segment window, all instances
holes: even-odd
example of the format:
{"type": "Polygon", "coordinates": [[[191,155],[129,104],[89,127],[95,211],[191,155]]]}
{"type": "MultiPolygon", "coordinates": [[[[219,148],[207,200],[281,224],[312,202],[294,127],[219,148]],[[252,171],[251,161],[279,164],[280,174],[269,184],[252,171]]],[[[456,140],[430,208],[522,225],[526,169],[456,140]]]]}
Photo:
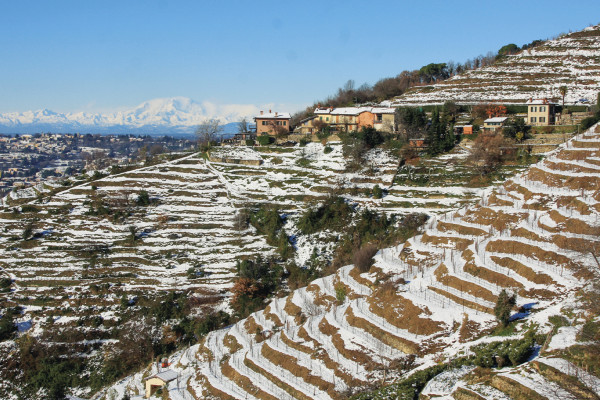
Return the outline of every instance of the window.
{"type": "Polygon", "coordinates": [[[544,112],[546,111],[546,107],[545,106],[541,106],[540,108],[539,106],[539,110],[540,112],[544,112]]]}
{"type": "Polygon", "coordinates": [[[533,112],[537,112],[537,107],[535,106],[531,108],[532,113],[533,112]]]}
{"type": "Polygon", "coordinates": [[[539,121],[540,123],[544,123],[546,122],[546,118],[544,117],[539,117],[539,121]]]}
{"type": "Polygon", "coordinates": [[[264,126],[268,125],[267,124],[267,121],[264,121],[263,119],[262,124],[264,126]]]}
{"type": "Polygon", "coordinates": [[[283,121],[283,126],[286,126],[287,125],[287,121],[283,121]]]}
{"type": "Polygon", "coordinates": [[[531,117],[530,120],[531,123],[535,123],[536,121],[536,117],[531,117]]]}
{"type": "Polygon", "coordinates": [[[329,122],[329,117],[327,117],[326,120],[326,122],[329,122]]]}
{"type": "Polygon", "coordinates": [[[323,121],[323,117],[322,116],[318,118],[320,118],[320,121],[323,121]]]}

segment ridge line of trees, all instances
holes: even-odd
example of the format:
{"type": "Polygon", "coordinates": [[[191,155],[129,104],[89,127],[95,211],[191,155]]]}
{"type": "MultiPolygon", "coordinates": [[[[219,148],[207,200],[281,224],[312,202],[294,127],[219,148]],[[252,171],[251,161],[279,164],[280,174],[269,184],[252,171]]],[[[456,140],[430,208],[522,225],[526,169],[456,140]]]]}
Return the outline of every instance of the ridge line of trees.
{"type": "Polygon", "coordinates": [[[302,111],[295,113],[292,117],[291,125],[295,127],[302,119],[312,116],[316,107],[323,105],[334,107],[342,107],[373,102],[380,102],[403,94],[410,88],[441,82],[463,72],[489,66],[512,54],[541,45],[546,41],[540,40],[535,40],[520,47],[512,43],[501,47],[496,54],[490,51],[485,55],[481,55],[467,60],[463,63],[458,63],[451,60],[445,63],[430,63],[417,70],[405,70],[394,77],[382,78],[373,85],[365,83],[357,88],[354,80],[349,80],[334,94],[321,101],[317,101],[302,111]]]}

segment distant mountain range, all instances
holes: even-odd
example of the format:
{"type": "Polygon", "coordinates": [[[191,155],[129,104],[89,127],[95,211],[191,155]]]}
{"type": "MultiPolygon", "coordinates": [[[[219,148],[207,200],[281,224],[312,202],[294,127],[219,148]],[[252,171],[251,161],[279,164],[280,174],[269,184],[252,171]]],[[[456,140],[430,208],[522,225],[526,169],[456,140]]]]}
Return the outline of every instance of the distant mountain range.
{"type": "Polygon", "coordinates": [[[90,113],[86,112],[60,113],[46,109],[35,111],[0,113],[0,133],[7,133],[16,134],[44,132],[63,133],[75,133],[153,134],[186,135],[194,133],[196,127],[207,118],[217,118],[223,123],[225,133],[231,133],[236,131],[236,123],[246,116],[251,122],[251,117],[259,113],[259,108],[253,105],[218,105],[208,102],[199,103],[184,97],[175,97],[150,100],[130,110],[107,113],[90,113]]]}

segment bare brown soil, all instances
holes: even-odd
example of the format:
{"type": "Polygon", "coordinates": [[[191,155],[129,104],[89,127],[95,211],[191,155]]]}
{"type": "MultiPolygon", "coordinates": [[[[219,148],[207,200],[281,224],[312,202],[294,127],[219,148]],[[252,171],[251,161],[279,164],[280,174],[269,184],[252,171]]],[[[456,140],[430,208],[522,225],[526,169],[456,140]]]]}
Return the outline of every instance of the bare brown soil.
{"type": "Polygon", "coordinates": [[[548,285],[554,283],[553,279],[548,275],[536,272],[531,268],[519,262],[508,257],[491,256],[492,261],[501,266],[510,269],[526,279],[534,283],[539,284],[543,284],[548,285]]]}
{"type": "Polygon", "coordinates": [[[448,275],[448,269],[443,263],[435,270],[435,275],[438,281],[439,282],[445,285],[469,294],[476,297],[495,303],[497,298],[491,291],[473,283],[462,280],[456,276],[448,275]]]}
{"type": "Polygon", "coordinates": [[[416,354],[420,351],[418,345],[406,339],[395,336],[386,331],[384,331],[377,326],[362,318],[355,316],[349,307],[346,313],[346,318],[349,324],[364,330],[382,342],[407,354],[416,354]]]}

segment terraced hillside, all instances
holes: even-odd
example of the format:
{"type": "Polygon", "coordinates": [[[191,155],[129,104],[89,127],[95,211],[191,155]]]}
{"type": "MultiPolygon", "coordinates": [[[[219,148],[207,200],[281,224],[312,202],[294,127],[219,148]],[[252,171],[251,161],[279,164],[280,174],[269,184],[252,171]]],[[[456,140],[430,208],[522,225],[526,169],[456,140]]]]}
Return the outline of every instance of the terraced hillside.
{"type": "MultiPolygon", "coordinates": [[[[445,189],[396,185],[398,161],[382,150],[371,151],[368,168],[348,174],[339,142],[330,144],[331,152],[325,155],[323,145],[314,143],[302,148],[269,147],[260,149],[223,147],[214,150],[209,161],[194,155],[150,167],[141,168],[76,186],[44,199],[41,203],[33,199],[48,193],[54,186],[44,185],[11,193],[5,201],[0,221],[4,233],[0,237],[2,275],[14,280],[16,289],[2,294],[4,298],[33,312],[33,321],[24,316],[23,321],[44,324],[44,319],[38,306],[61,309],[68,303],[75,309],[82,292],[89,296],[89,301],[108,306],[120,300],[114,293],[107,297],[89,291],[103,285],[117,285],[118,291],[192,289],[199,295],[222,297],[231,286],[237,260],[244,257],[270,253],[274,250],[252,229],[241,231],[234,227],[233,218],[239,208],[259,203],[276,204],[293,219],[310,203],[324,198],[337,186],[355,203],[393,213],[411,211],[442,212],[464,202],[475,202],[482,190],[463,188],[459,184],[445,189]],[[370,193],[376,184],[389,191],[383,199],[373,199],[370,193]],[[150,204],[142,206],[136,204],[136,199],[143,190],[149,194],[150,204]],[[29,226],[31,239],[21,240],[29,226]],[[107,209],[118,210],[109,215],[107,209]]],[[[459,151],[454,157],[463,158],[464,154],[459,151]]]]}
{"type": "MultiPolygon", "coordinates": [[[[398,380],[402,375],[473,354],[474,346],[510,339],[527,339],[526,331],[549,335],[543,346],[534,346],[532,355],[522,365],[517,356],[510,355],[510,361],[520,365],[511,368],[483,369],[465,365],[436,376],[423,391],[424,399],[439,396],[474,399],[523,398],[597,398],[600,393],[597,377],[581,369],[576,359],[565,355],[565,347],[590,344],[577,334],[586,320],[590,321],[579,297],[598,276],[598,265],[594,255],[598,245],[600,202],[600,133],[588,131],[563,145],[544,160],[500,186],[486,193],[479,203],[432,218],[423,233],[398,246],[380,250],[370,271],[363,272],[350,265],[283,298],[274,299],[267,308],[225,329],[210,333],[201,343],[173,356],[170,367],[179,373],[180,379],[168,386],[168,398],[271,399],[341,399],[350,394],[398,380]],[[516,294],[519,312],[512,315],[525,321],[514,325],[512,336],[486,336],[496,327],[494,308],[503,289],[516,294]],[[569,326],[557,328],[556,317],[569,326]]],[[[141,373],[111,388],[108,394],[142,393],[141,373]]],[[[365,398],[398,398],[397,387],[393,385],[365,398]]]]}
{"type": "Polygon", "coordinates": [[[216,294],[229,288],[237,256],[270,250],[264,240],[250,232],[241,235],[233,229],[232,216],[236,211],[220,178],[208,168],[204,160],[195,156],[189,156],[182,159],[105,178],[61,192],[43,204],[31,205],[21,213],[14,212],[14,207],[6,207],[1,217],[4,233],[0,239],[3,255],[0,265],[5,273],[16,281],[17,290],[8,294],[12,298],[48,298],[43,307],[65,307],[64,295],[77,302],[82,289],[105,284],[126,285],[127,290],[151,289],[155,290],[192,289],[199,294],[216,294]],[[101,211],[107,208],[125,209],[119,205],[131,203],[145,189],[151,200],[148,206],[129,207],[122,219],[108,217],[101,211]],[[20,241],[28,222],[31,221],[33,240],[20,241]],[[190,268],[194,270],[194,279],[190,279],[190,268]]]}
{"type": "Polygon", "coordinates": [[[434,85],[418,87],[393,100],[392,105],[437,104],[452,101],[463,104],[473,104],[484,102],[523,103],[530,98],[561,98],[558,88],[563,85],[569,88],[564,103],[571,104],[583,98],[595,103],[597,95],[600,90],[600,25],[595,25],[578,32],[571,33],[554,40],[550,40],[541,45],[507,57],[490,66],[465,72],[450,79],[434,85]]]}
{"type": "Polygon", "coordinates": [[[244,147],[223,147],[212,152],[212,159],[221,160],[229,159],[231,163],[211,163],[211,168],[226,182],[232,197],[240,202],[265,201],[275,202],[290,210],[303,209],[306,203],[321,200],[334,188],[339,188],[350,201],[385,211],[390,214],[415,211],[438,213],[452,209],[465,202],[472,202],[480,196],[480,190],[464,186],[464,166],[459,165],[469,153],[458,146],[453,152],[439,158],[427,160],[427,173],[434,176],[444,170],[451,179],[446,182],[439,181],[434,185],[406,183],[404,178],[412,173],[410,166],[399,167],[399,159],[393,156],[386,150],[376,149],[367,153],[363,168],[352,173],[347,170],[348,160],[342,155],[342,143],[332,141],[325,147],[318,143],[310,143],[306,147],[284,148],[273,147],[252,149],[244,147]],[[382,199],[374,199],[370,194],[376,184],[387,191],[382,199]]]}

